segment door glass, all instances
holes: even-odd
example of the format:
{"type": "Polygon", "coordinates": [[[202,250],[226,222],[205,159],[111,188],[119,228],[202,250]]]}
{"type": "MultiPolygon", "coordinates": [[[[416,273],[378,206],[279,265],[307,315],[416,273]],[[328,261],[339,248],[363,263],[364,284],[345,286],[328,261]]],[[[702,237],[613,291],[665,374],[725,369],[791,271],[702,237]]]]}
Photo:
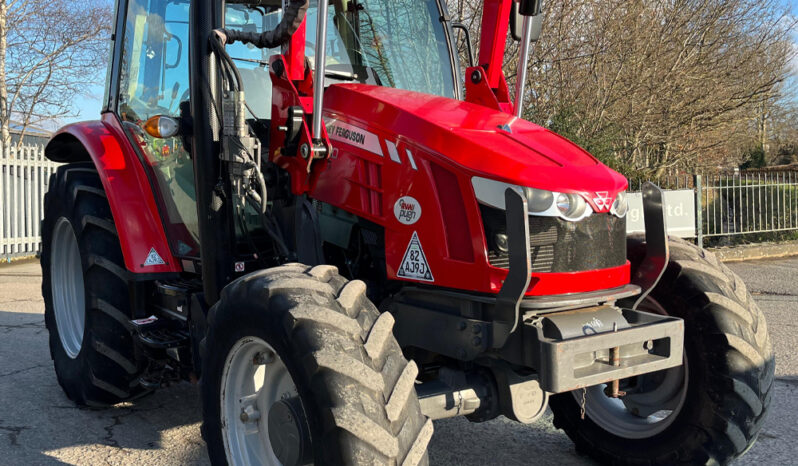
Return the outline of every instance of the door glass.
{"type": "Polygon", "coordinates": [[[180,116],[180,104],[189,100],[189,0],[130,0],[126,19],[118,108],[119,115],[130,138],[139,148],[153,169],[161,196],[168,235],[172,244],[173,253],[179,256],[198,256],[198,225],[192,161],[180,137],[158,139],[150,137],[141,129],[148,118],[157,115],[180,116]]]}
{"type": "MultiPolygon", "coordinates": [[[[266,49],[259,49],[250,44],[236,43],[226,45],[226,50],[234,61],[242,77],[245,96],[249,109],[254,115],[247,116],[265,120],[271,119],[272,86],[268,66],[270,57],[280,53],[280,48],[266,49]]],[[[281,10],[267,12],[260,8],[250,9],[244,5],[228,4],[225,11],[225,28],[247,32],[256,34],[276,28],[281,18],[281,10]]]]}
{"type": "MultiPolygon", "coordinates": [[[[440,14],[436,0],[332,0],[328,9],[327,44],[327,70],[352,72],[360,76],[363,69],[374,72],[382,85],[391,87],[454,98],[454,72],[443,25],[440,20],[440,14]]],[[[306,55],[312,59],[315,53],[317,12],[318,0],[311,2],[307,17],[308,22],[306,55]]]]}

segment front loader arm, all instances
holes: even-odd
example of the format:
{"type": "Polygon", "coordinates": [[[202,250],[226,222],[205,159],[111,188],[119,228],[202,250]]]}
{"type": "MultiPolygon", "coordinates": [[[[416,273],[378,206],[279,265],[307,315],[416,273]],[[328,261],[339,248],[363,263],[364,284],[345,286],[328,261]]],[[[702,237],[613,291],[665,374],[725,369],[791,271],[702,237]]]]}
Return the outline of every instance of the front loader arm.
{"type": "Polygon", "coordinates": [[[481,27],[479,56],[477,66],[469,67],[466,73],[466,101],[508,113],[513,114],[515,108],[510,96],[503,68],[510,17],[512,5],[515,0],[484,0],[481,27]]]}

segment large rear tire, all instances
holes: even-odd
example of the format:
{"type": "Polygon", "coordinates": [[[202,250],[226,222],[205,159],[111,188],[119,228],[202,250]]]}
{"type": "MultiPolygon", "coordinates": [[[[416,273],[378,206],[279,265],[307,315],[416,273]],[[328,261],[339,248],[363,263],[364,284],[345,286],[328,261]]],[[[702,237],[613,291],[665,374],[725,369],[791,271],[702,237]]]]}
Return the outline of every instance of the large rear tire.
{"type": "MultiPolygon", "coordinates": [[[[581,392],[560,394],[551,398],[555,426],[564,430],[574,442],[578,451],[606,464],[725,464],[747,451],[755,442],[768,412],[773,385],[775,362],[764,316],[739,277],[710,253],[682,240],[670,239],[671,258],[663,277],[652,293],[645,310],[659,310],[685,320],[685,358],[687,363],[682,370],[686,388],[670,387],[671,401],[658,418],[653,417],[634,430],[630,402],[623,402],[630,412],[602,408],[610,405],[606,399],[587,397],[585,420],[580,417],[581,392]]],[[[644,243],[636,240],[629,249],[631,260],[644,251],[644,243]]],[[[652,374],[653,381],[674,380],[675,370],[652,374]]]]}
{"type": "Polygon", "coordinates": [[[310,267],[293,264],[249,274],[224,288],[220,301],[209,312],[208,334],[202,345],[203,365],[201,384],[203,415],[203,432],[212,464],[277,464],[278,460],[295,464],[297,455],[321,464],[363,464],[414,465],[427,463],[426,448],[433,432],[432,422],[421,413],[414,386],[418,370],[414,362],[406,360],[392,333],[393,319],[390,314],[380,314],[366,296],[363,281],[348,282],[331,266],[310,267]],[[275,435],[273,409],[286,411],[286,402],[295,416],[280,429],[291,434],[275,435]]]}
{"type": "Polygon", "coordinates": [[[45,320],[49,335],[49,346],[59,384],[69,398],[79,405],[106,406],[137,397],[146,391],[137,383],[144,367],[136,356],[131,328],[131,306],[129,287],[120,246],[109,204],[95,168],[92,163],[76,163],[59,167],[50,180],[50,188],[45,197],[45,215],[42,225],[42,247],[41,262],[43,278],[42,289],[45,305],[45,320]]]}

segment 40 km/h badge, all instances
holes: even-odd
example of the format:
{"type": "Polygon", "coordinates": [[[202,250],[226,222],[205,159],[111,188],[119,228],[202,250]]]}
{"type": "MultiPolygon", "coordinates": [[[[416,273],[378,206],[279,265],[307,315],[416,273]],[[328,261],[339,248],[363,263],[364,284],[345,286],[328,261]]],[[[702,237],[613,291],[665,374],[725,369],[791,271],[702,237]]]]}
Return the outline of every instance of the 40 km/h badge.
{"type": "Polygon", "coordinates": [[[400,268],[397,274],[398,277],[415,280],[434,282],[434,279],[429,268],[428,263],[423,251],[417,232],[414,232],[403,258],[400,268]]]}

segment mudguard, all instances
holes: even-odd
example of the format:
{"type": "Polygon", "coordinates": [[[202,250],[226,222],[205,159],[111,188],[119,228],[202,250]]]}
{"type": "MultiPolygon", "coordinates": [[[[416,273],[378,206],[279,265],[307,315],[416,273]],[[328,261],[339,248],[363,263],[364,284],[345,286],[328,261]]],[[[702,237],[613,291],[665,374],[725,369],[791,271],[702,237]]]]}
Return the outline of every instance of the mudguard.
{"type": "Polygon", "coordinates": [[[93,161],[98,172],[111,208],[127,270],[135,274],[153,274],[181,272],[182,268],[171,252],[151,183],[143,165],[125,134],[117,117],[110,113],[104,113],[101,120],[71,124],[60,129],[49,142],[45,150],[45,156],[52,161],[61,162],[93,161]],[[163,264],[147,265],[147,259],[153,249],[162,260],[163,264]]]}

